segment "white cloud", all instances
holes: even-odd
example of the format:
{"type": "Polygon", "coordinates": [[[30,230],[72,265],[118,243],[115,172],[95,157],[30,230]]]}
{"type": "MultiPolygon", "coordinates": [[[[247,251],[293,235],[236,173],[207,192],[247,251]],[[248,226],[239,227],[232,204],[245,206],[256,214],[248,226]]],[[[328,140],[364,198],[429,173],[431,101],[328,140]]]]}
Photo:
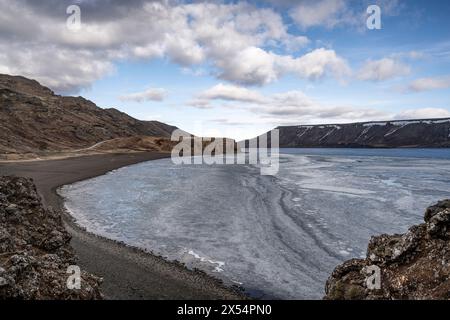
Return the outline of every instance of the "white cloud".
{"type": "Polygon", "coordinates": [[[297,90],[269,95],[263,95],[254,90],[233,86],[219,84],[197,95],[196,99],[188,105],[202,108],[206,105],[209,109],[214,107],[214,101],[221,100],[226,100],[230,102],[226,107],[250,112],[257,115],[262,119],[276,123],[284,123],[291,122],[304,123],[319,119],[322,121],[334,122],[371,120],[375,118],[388,118],[387,114],[378,110],[369,108],[359,108],[351,106],[333,106],[321,104],[301,91],[297,90]],[[201,104],[196,105],[195,101],[201,101],[201,104]]]}
{"type": "Polygon", "coordinates": [[[302,59],[292,57],[291,52],[309,43],[308,37],[291,34],[280,13],[270,8],[261,8],[245,2],[235,3],[225,3],[197,2],[186,4],[180,2],[134,1],[125,6],[118,1],[112,1],[110,7],[99,2],[82,2],[82,24],[80,32],[70,32],[65,25],[65,7],[68,1],[33,1],[19,0],[13,4],[6,0],[0,0],[0,69],[34,78],[58,91],[77,91],[114,70],[114,62],[118,60],[166,58],[185,67],[196,67],[202,64],[211,65],[219,78],[236,83],[250,85],[262,85],[275,81],[287,72],[280,67],[280,61],[302,59]]]}
{"type": "Polygon", "coordinates": [[[448,110],[440,108],[422,108],[420,109],[415,109],[405,110],[397,114],[394,118],[397,119],[409,120],[410,119],[425,119],[442,118],[446,118],[450,117],[450,113],[448,110]]]}
{"type": "Polygon", "coordinates": [[[351,74],[350,68],[345,60],[337,55],[334,50],[319,48],[298,58],[293,58],[288,56],[278,57],[277,62],[282,72],[289,73],[294,73],[303,78],[312,79],[318,79],[329,73],[337,78],[343,78],[351,74]]]}
{"type": "Polygon", "coordinates": [[[419,60],[423,59],[427,57],[427,55],[424,51],[410,50],[412,51],[401,52],[397,52],[390,55],[389,57],[395,60],[402,59],[413,61],[415,60],[419,60]]]}
{"type": "Polygon", "coordinates": [[[407,57],[410,59],[415,60],[423,59],[425,56],[425,54],[424,53],[419,51],[413,51],[415,50],[411,51],[407,53],[407,57]]]}
{"type": "Polygon", "coordinates": [[[137,58],[146,59],[165,57],[183,66],[188,66],[209,63],[216,68],[216,74],[226,80],[248,84],[264,84],[277,80],[279,73],[274,66],[272,54],[266,48],[283,48],[287,50],[307,44],[309,40],[304,36],[291,35],[280,14],[271,9],[258,7],[244,2],[235,4],[205,3],[184,4],[176,2],[134,1],[125,7],[117,1],[105,6],[101,1],[82,3],[82,26],[80,32],[70,32],[65,25],[65,1],[58,2],[50,1],[31,2],[23,0],[12,3],[6,0],[0,0],[0,48],[0,69],[13,73],[32,77],[59,91],[77,91],[110,72],[115,61],[137,58]]]}
{"type": "Polygon", "coordinates": [[[359,71],[357,76],[359,80],[374,81],[382,81],[402,76],[408,75],[411,71],[410,67],[394,59],[388,58],[384,58],[380,60],[371,60],[367,61],[363,67],[359,71]]]}
{"type": "Polygon", "coordinates": [[[321,48],[314,50],[302,56],[296,58],[290,55],[280,55],[269,52],[256,47],[248,47],[241,51],[235,52],[222,58],[217,60],[216,65],[220,68],[219,78],[240,84],[247,85],[264,85],[272,82],[287,74],[293,74],[305,79],[314,80],[330,75],[340,79],[344,78],[351,73],[348,63],[333,50],[321,48]]]}
{"type": "Polygon", "coordinates": [[[246,85],[263,85],[277,80],[280,74],[275,64],[276,56],[256,47],[248,47],[241,51],[231,54],[231,56],[224,56],[217,60],[216,64],[220,70],[219,77],[222,79],[246,85]]]}
{"type": "Polygon", "coordinates": [[[110,74],[114,71],[114,67],[110,60],[105,55],[85,50],[72,50],[51,45],[45,47],[38,45],[28,44],[26,48],[19,44],[0,43],[0,73],[15,75],[19,75],[35,79],[57,91],[62,92],[70,92],[89,87],[93,82],[106,75],[110,74]]]}
{"type": "Polygon", "coordinates": [[[182,74],[192,76],[199,77],[207,75],[208,73],[205,69],[201,68],[195,68],[183,67],[181,70],[182,74]]]}
{"type": "Polygon", "coordinates": [[[258,92],[241,87],[233,85],[226,85],[220,83],[209,89],[201,93],[198,98],[202,100],[220,100],[237,101],[255,103],[261,103],[264,101],[264,97],[260,94],[258,92]]]}
{"type": "Polygon", "coordinates": [[[198,109],[212,109],[213,107],[210,103],[210,101],[208,100],[196,98],[187,103],[187,105],[198,109]]]}
{"type": "Polygon", "coordinates": [[[448,77],[437,77],[421,78],[414,81],[408,85],[407,91],[418,92],[433,90],[450,88],[450,76],[446,76],[448,77]]]}
{"type": "Polygon", "coordinates": [[[148,89],[142,92],[133,93],[124,95],[118,98],[122,101],[127,101],[140,102],[138,103],[149,101],[163,101],[167,95],[167,91],[165,89],[161,88],[148,88],[148,89]]]}
{"type": "Polygon", "coordinates": [[[322,26],[333,27],[342,21],[343,17],[342,16],[346,10],[346,4],[344,0],[320,0],[316,1],[304,1],[290,11],[290,15],[297,24],[303,28],[307,28],[317,26],[322,26]]]}
{"type": "MultiPolygon", "coordinates": [[[[381,7],[383,16],[395,16],[403,12],[404,4],[397,0],[366,0],[360,1],[338,0],[304,0],[290,1],[283,1],[285,5],[295,5],[289,12],[294,22],[302,29],[307,29],[313,27],[324,27],[329,29],[339,27],[349,27],[364,32],[366,29],[366,8],[370,5],[377,5],[381,7]]],[[[271,2],[275,4],[279,1],[269,0],[271,2]]]]}

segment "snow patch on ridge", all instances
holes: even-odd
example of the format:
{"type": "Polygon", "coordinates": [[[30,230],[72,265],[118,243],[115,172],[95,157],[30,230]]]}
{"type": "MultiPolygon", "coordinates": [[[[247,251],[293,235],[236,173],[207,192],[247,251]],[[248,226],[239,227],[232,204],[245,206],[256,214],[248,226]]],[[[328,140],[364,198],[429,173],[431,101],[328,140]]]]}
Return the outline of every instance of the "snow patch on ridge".
{"type": "Polygon", "coordinates": [[[377,122],[363,123],[364,128],[365,127],[380,126],[385,126],[388,124],[396,126],[401,126],[403,127],[412,124],[439,124],[446,123],[450,122],[450,119],[442,119],[440,120],[401,120],[397,121],[381,122],[377,122]]]}

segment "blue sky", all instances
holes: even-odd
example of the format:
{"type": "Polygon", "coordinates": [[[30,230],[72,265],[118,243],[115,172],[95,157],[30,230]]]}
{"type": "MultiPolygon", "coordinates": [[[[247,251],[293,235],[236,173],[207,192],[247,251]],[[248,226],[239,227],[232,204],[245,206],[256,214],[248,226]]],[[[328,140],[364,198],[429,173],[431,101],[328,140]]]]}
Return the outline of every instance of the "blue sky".
{"type": "Polygon", "coordinates": [[[74,31],[68,27],[66,9],[72,1],[19,1],[15,6],[4,0],[0,0],[0,28],[7,32],[0,32],[0,73],[18,74],[34,78],[60,93],[84,96],[102,107],[114,107],[139,119],[163,121],[198,135],[219,135],[239,139],[252,137],[279,125],[352,122],[356,121],[446,117],[450,115],[450,1],[393,0],[356,1],[332,0],[199,2],[133,0],[125,3],[116,0],[100,1],[76,1],[81,13],[80,28],[74,31]],[[370,30],[366,28],[367,6],[377,4],[381,10],[381,30],[370,30]]]}

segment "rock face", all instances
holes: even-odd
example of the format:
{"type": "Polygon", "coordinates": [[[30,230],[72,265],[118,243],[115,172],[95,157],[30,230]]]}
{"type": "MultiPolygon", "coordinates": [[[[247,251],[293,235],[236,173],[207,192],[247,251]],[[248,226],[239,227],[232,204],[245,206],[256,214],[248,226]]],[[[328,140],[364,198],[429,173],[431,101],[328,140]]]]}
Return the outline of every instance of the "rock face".
{"type": "Polygon", "coordinates": [[[390,121],[386,122],[373,122],[346,124],[330,125],[298,126],[293,126],[279,127],[280,139],[280,147],[288,148],[293,147],[404,147],[450,147],[450,118],[446,119],[390,121]]]}
{"type": "Polygon", "coordinates": [[[33,153],[41,151],[63,151],[89,147],[103,141],[119,138],[138,136],[169,137],[176,128],[156,121],[139,121],[115,109],[103,109],[98,107],[92,102],[80,97],[67,97],[56,95],[49,89],[42,86],[36,81],[24,78],[0,74],[0,120],[2,127],[0,134],[0,153],[33,153]]]}
{"type": "Polygon", "coordinates": [[[71,274],[67,272],[69,266],[76,265],[75,257],[69,244],[70,236],[63,227],[60,213],[46,210],[42,207],[39,197],[31,180],[23,178],[7,177],[0,177],[0,299],[101,299],[99,289],[100,279],[92,275],[81,272],[81,289],[68,290],[67,282],[71,274]]]}
{"type": "Polygon", "coordinates": [[[425,223],[411,227],[407,233],[400,235],[383,235],[372,238],[368,246],[366,259],[354,259],[346,262],[336,268],[326,283],[326,294],[325,299],[450,299],[450,200],[444,200],[426,210],[425,217],[425,223]],[[376,276],[379,280],[378,286],[376,276]],[[374,270],[378,269],[379,274],[374,270]]]}

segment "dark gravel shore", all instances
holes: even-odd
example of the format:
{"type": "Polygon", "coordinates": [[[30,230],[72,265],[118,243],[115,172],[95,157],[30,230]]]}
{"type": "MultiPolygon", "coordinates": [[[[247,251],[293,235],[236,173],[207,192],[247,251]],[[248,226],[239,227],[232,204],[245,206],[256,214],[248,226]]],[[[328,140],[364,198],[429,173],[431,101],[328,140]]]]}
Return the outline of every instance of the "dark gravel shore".
{"type": "MultiPolygon", "coordinates": [[[[70,216],[65,216],[65,227],[73,237],[71,243],[79,260],[79,264],[82,269],[103,278],[102,290],[106,299],[242,299],[244,296],[224,286],[217,280],[201,272],[191,271],[176,263],[168,262],[161,258],[104,238],[90,234],[80,229],[72,222],[70,216]]],[[[35,161],[10,163],[0,163],[0,175],[12,175],[33,178],[45,206],[63,210],[63,200],[57,195],[56,190],[61,186],[101,175],[115,169],[145,161],[163,158],[168,154],[147,152],[130,154],[105,154],[55,160],[35,161]]]]}

